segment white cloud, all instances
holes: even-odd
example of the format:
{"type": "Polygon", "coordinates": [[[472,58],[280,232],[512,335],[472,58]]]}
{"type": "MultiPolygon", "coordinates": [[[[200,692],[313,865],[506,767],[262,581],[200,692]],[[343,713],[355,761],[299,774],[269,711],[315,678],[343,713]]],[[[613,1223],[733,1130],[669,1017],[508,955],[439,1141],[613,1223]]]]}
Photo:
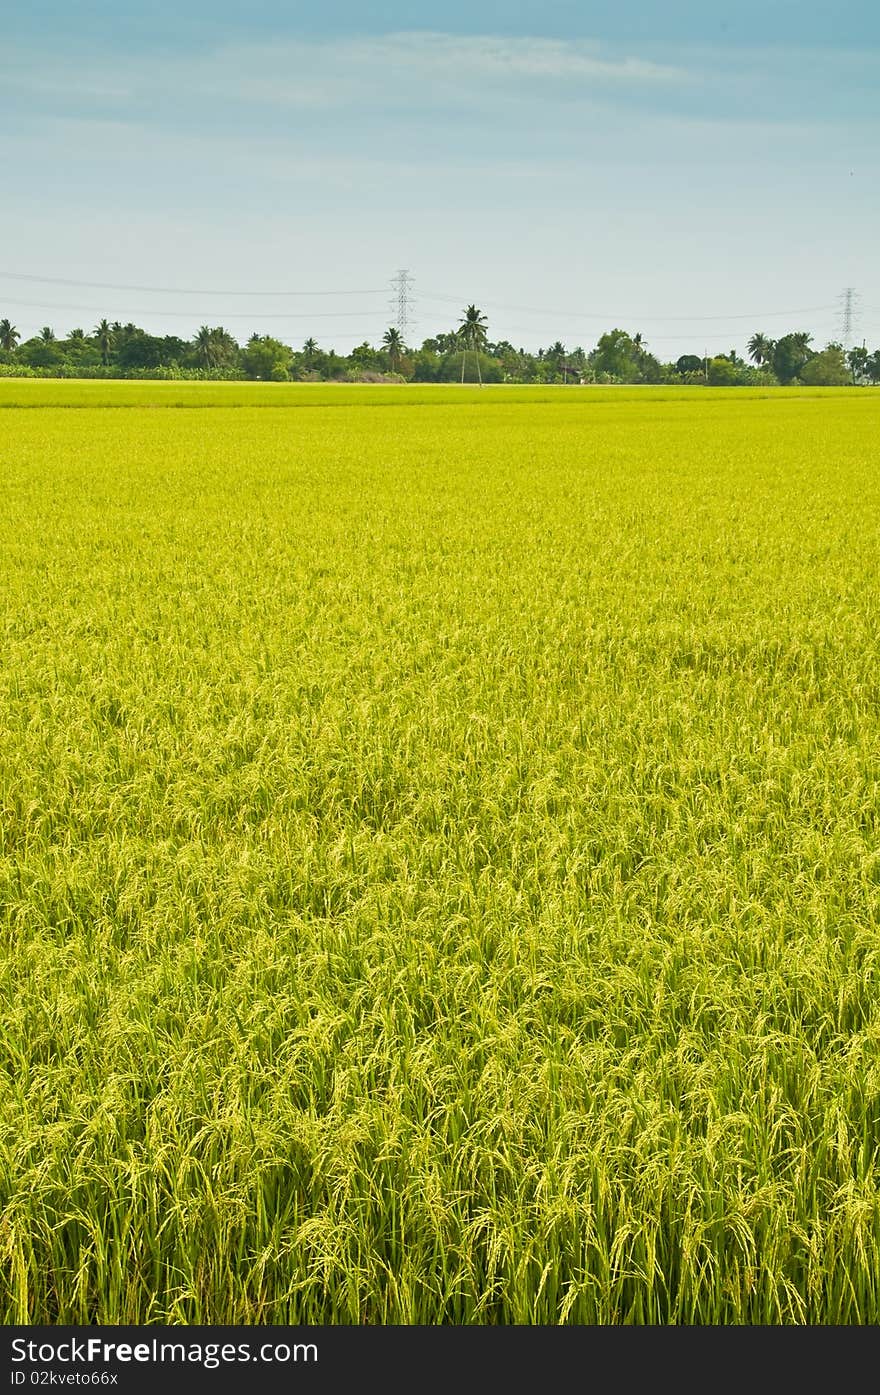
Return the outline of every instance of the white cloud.
{"type": "Polygon", "coordinates": [[[541,96],[560,83],[584,96],[608,87],[681,83],[687,79],[683,69],[632,55],[610,55],[592,41],[459,35],[439,32],[399,32],[383,36],[228,46],[177,57],[159,55],[116,57],[109,82],[106,57],[72,66],[69,55],[7,53],[0,63],[4,86],[30,92],[36,100],[78,107],[118,105],[134,116],[142,104],[159,111],[163,102],[192,105],[201,97],[267,106],[321,109],[351,106],[367,100],[392,109],[420,101],[479,100],[488,89],[495,102],[504,94],[541,96]]]}
{"type": "Polygon", "coordinates": [[[681,80],[684,76],[682,69],[630,56],[615,58],[603,56],[596,42],[531,37],[467,36],[435,32],[402,32],[371,40],[350,41],[335,48],[342,61],[375,62],[393,69],[434,73],[458,79],[465,73],[501,77],[642,82],[681,80]]]}
{"type": "Polygon", "coordinates": [[[187,81],[195,86],[241,100],[307,109],[342,107],[367,102],[393,109],[434,102],[468,103],[528,97],[541,100],[561,84],[581,96],[595,95],[611,86],[681,83],[687,78],[683,70],[632,56],[618,58],[603,55],[596,44],[578,41],[455,35],[439,33],[402,33],[330,42],[302,42],[218,50],[202,59],[187,81]]]}

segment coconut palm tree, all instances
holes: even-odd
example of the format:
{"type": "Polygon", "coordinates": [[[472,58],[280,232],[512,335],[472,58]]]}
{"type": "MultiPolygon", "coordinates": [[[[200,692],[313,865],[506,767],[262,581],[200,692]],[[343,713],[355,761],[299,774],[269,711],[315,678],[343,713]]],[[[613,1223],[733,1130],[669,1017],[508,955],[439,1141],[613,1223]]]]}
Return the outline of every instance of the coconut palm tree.
{"type": "Polygon", "coordinates": [[[846,353],[846,362],[851,372],[853,385],[857,385],[865,376],[869,355],[866,345],[863,341],[863,346],[855,346],[846,353]]]}
{"type": "Polygon", "coordinates": [[[202,325],[195,337],[194,342],[199,365],[208,370],[215,364],[215,348],[214,333],[208,326],[202,325]]]}
{"type": "Polygon", "coordinates": [[[50,326],[45,326],[40,330],[39,337],[43,343],[48,343],[54,342],[56,338],[54,331],[50,326]]]}
{"type": "Polygon", "coordinates": [[[203,325],[195,336],[194,343],[199,364],[206,369],[215,369],[233,361],[238,348],[237,342],[228,330],[221,326],[211,328],[203,325]]]}
{"type": "Polygon", "coordinates": [[[103,318],[95,328],[94,335],[100,351],[103,365],[108,365],[114,342],[114,332],[106,318],[103,318]]]}
{"type": "Polygon", "coordinates": [[[487,342],[488,320],[475,305],[471,304],[466,309],[456,334],[463,347],[461,383],[464,382],[465,365],[467,352],[471,351],[474,355],[480,384],[482,387],[482,380],[479,359],[479,351],[484,348],[487,342]]]}
{"type": "Polygon", "coordinates": [[[564,382],[567,374],[566,351],[562,341],[558,340],[545,351],[541,350],[543,360],[549,367],[553,377],[562,375],[564,382]]]}
{"type": "Polygon", "coordinates": [[[767,366],[771,360],[774,347],[774,342],[763,333],[757,332],[749,339],[747,347],[749,356],[756,365],[760,368],[767,366]]]}
{"type": "Polygon", "coordinates": [[[84,341],[86,337],[85,332],[82,328],[73,328],[68,335],[68,340],[73,341],[80,342],[84,341]]]}
{"type": "Polygon", "coordinates": [[[8,318],[0,319],[0,349],[10,353],[14,352],[16,345],[20,338],[20,334],[16,327],[12,325],[8,318]]]}
{"type": "Polygon", "coordinates": [[[387,329],[382,340],[383,346],[387,351],[392,372],[398,372],[400,360],[404,347],[400,331],[394,327],[387,329]]]}
{"type": "Polygon", "coordinates": [[[212,330],[214,351],[215,366],[228,366],[234,362],[239,348],[238,344],[233,335],[222,326],[218,326],[212,330]]]}
{"type": "Polygon", "coordinates": [[[317,341],[310,336],[305,342],[303,346],[303,351],[307,368],[312,369],[314,356],[318,349],[317,341]]]}

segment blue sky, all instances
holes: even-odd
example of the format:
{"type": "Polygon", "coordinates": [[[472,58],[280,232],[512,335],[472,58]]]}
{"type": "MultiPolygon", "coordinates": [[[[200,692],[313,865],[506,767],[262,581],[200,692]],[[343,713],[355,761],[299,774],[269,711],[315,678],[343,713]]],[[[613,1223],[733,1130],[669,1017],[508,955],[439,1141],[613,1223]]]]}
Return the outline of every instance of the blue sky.
{"type": "Polygon", "coordinates": [[[200,322],[224,323],[242,339],[256,329],[299,343],[308,334],[344,350],[362,338],[377,339],[389,320],[385,285],[399,266],[416,278],[416,340],[449,325],[466,299],[486,307],[491,334],[533,347],[557,337],[589,347],[613,323],[642,332],[659,355],[740,347],[753,330],[811,329],[821,343],[841,332],[837,298],[848,284],[859,291],[857,335],[880,345],[880,7],[859,0],[839,14],[816,4],[746,0],[729,10],[693,3],[449,3],[442,8],[380,0],[370,7],[330,0],[322,5],[212,3],[33,0],[5,17],[0,66],[0,149],[5,175],[0,307],[26,333],[49,321],[62,331],[106,315],[188,335],[200,322]],[[186,295],[56,284],[65,280],[199,291],[186,295]],[[282,295],[283,291],[328,291],[333,295],[282,295]]]}

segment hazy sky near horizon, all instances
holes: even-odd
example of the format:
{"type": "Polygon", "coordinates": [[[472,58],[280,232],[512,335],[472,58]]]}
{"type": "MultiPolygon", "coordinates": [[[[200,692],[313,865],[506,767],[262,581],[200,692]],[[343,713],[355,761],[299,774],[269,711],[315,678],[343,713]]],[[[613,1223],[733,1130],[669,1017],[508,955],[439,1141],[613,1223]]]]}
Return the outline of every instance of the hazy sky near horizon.
{"type": "Polygon", "coordinates": [[[148,7],[125,0],[33,0],[4,16],[0,57],[0,150],[5,174],[0,262],[0,309],[26,334],[49,322],[60,332],[109,316],[188,336],[200,323],[223,323],[242,340],[256,330],[299,344],[308,334],[345,352],[362,339],[377,340],[389,322],[387,281],[400,266],[415,277],[415,342],[452,324],[466,300],[486,308],[492,336],[532,347],[557,339],[587,347],[612,324],[641,331],[658,356],[741,347],[751,332],[809,328],[821,343],[840,335],[839,295],[846,285],[858,291],[856,335],[880,346],[880,6],[856,0],[838,14],[809,0],[743,0],[729,12],[687,0],[609,6],[585,0],[428,5],[382,0],[368,8],[343,0],[307,5],[265,0],[257,12],[231,0],[156,0],[148,7]],[[57,283],[64,281],[176,288],[172,294],[57,283]]]}

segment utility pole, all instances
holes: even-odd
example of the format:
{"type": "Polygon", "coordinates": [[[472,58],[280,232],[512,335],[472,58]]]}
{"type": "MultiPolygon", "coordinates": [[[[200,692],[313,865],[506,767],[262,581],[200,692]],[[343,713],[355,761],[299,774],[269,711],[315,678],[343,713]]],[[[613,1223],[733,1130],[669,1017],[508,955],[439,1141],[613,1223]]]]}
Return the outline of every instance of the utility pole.
{"type": "Polygon", "coordinates": [[[392,297],[389,303],[389,308],[403,342],[407,342],[409,330],[414,327],[413,312],[413,292],[414,280],[406,269],[400,269],[391,282],[392,297]]]}

